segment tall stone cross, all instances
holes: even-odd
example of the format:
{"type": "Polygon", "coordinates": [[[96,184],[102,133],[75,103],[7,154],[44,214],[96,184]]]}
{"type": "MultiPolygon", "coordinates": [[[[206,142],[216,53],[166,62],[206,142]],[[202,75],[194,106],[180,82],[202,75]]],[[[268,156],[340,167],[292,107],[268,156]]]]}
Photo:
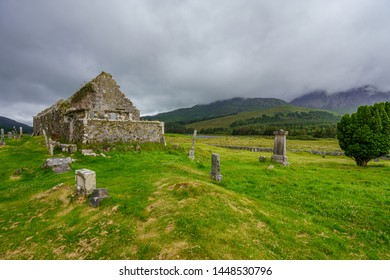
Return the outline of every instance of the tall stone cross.
{"type": "Polygon", "coordinates": [[[197,130],[194,130],[193,135],[192,142],[192,146],[190,151],[189,152],[189,158],[191,159],[195,159],[195,150],[194,150],[197,133],[197,130]]]}
{"type": "Polygon", "coordinates": [[[286,155],[286,136],[288,133],[288,131],[280,130],[274,132],[275,137],[274,142],[274,148],[273,152],[272,161],[279,163],[285,166],[288,165],[288,158],[286,155]]]}

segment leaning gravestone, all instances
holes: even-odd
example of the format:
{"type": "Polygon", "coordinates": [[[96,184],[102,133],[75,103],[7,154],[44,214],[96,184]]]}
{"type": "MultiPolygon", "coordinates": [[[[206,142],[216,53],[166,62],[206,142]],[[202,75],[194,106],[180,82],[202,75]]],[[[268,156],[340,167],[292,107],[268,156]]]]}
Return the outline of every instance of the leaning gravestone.
{"type": "Polygon", "coordinates": [[[222,176],[220,173],[220,155],[218,154],[213,153],[212,156],[212,169],[210,173],[210,177],[215,180],[219,182],[223,181],[222,180],[222,176]]]}
{"type": "Polygon", "coordinates": [[[57,173],[61,173],[66,172],[71,170],[70,166],[72,162],[72,159],[69,157],[65,158],[51,158],[47,159],[44,165],[45,168],[47,168],[51,167],[54,172],[57,173]]]}
{"type": "Polygon", "coordinates": [[[286,136],[288,133],[288,131],[280,130],[274,132],[275,137],[274,142],[274,149],[272,157],[272,161],[279,163],[285,166],[288,165],[288,158],[286,155],[286,136]]]}
{"type": "Polygon", "coordinates": [[[93,189],[91,199],[90,197],[89,204],[93,207],[98,207],[103,199],[108,198],[109,198],[108,192],[106,188],[95,188],[97,189],[93,189]]]}
{"type": "Polygon", "coordinates": [[[88,169],[80,169],[75,171],[76,183],[76,189],[78,194],[84,194],[88,195],[92,193],[94,189],[96,189],[96,172],[88,169]]]}
{"type": "Polygon", "coordinates": [[[54,155],[54,145],[50,139],[49,142],[48,147],[49,153],[50,155],[54,155]]]}
{"type": "Polygon", "coordinates": [[[46,132],[43,128],[42,132],[45,140],[46,146],[49,146],[49,143],[46,132]]]}

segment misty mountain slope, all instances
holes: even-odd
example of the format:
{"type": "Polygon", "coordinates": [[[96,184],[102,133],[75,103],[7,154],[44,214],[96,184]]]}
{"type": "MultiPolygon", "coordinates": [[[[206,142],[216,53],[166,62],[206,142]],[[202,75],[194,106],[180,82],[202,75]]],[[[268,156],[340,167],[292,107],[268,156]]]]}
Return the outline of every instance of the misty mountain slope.
{"type": "Polygon", "coordinates": [[[331,110],[342,113],[350,113],[356,111],[359,106],[366,105],[371,105],[375,103],[381,102],[390,101],[390,92],[384,92],[379,90],[373,86],[367,85],[360,87],[354,88],[344,91],[329,94],[325,91],[321,90],[308,93],[291,101],[290,104],[304,107],[326,109],[331,110]]]}
{"type": "Polygon", "coordinates": [[[24,132],[29,133],[33,131],[32,127],[22,123],[16,121],[2,116],[0,116],[0,128],[3,128],[5,131],[5,133],[12,130],[14,126],[16,127],[17,131],[19,131],[19,127],[22,127],[24,132]]]}
{"type": "Polygon", "coordinates": [[[218,101],[208,104],[196,105],[190,108],[184,108],[165,113],[161,113],[153,116],[146,116],[142,119],[151,120],[157,120],[167,122],[167,123],[172,122],[191,123],[199,121],[232,115],[242,112],[247,112],[271,108],[288,104],[287,102],[280,99],[272,98],[235,98],[231,99],[218,101]]]}

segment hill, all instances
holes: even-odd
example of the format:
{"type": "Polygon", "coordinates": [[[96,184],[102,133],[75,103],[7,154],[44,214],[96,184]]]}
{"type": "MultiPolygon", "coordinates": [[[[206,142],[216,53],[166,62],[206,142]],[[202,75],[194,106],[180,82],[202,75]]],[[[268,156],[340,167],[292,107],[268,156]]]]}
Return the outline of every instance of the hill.
{"type": "Polygon", "coordinates": [[[306,94],[291,101],[290,104],[304,107],[326,109],[335,111],[341,113],[351,113],[356,111],[359,106],[364,105],[372,105],[379,102],[390,101],[390,92],[386,92],[378,90],[375,86],[365,85],[365,86],[354,88],[344,91],[337,92],[330,94],[323,90],[314,91],[306,94]]]}
{"type": "Polygon", "coordinates": [[[241,112],[256,111],[289,104],[287,102],[280,99],[272,98],[234,98],[232,99],[218,101],[208,104],[196,105],[190,108],[184,108],[165,113],[161,113],[153,116],[146,116],[142,119],[151,120],[156,120],[163,121],[167,123],[177,123],[186,124],[204,120],[237,114],[241,112]]]}
{"type": "Polygon", "coordinates": [[[4,132],[10,131],[12,130],[14,126],[18,129],[20,128],[18,127],[22,127],[24,132],[29,133],[30,133],[34,130],[33,129],[32,127],[22,123],[16,121],[2,116],[0,116],[0,128],[2,128],[6,131],[4,132]]]}
{"type": "MultiPolygon", "coordinates": [[[[237,113],[239,114],[189,124],[185,126],[189,132],[196,128],[200,133],[207,134],[215,134],[252,135],[273,135],[273,131],[282,128],[289,131],[289,135],[306,138],[309,137],[328,137],[333,138],[336,134],[336,124],[341,116],[333,112],[317,109],[306,108],[289,105],[285,105],[258,111],[237,113]]],[[[168,124],[168,129],[171,128],[172,124],[168,124]]],[[[176,129],[179,127],[176,124],[176,129]]]]}

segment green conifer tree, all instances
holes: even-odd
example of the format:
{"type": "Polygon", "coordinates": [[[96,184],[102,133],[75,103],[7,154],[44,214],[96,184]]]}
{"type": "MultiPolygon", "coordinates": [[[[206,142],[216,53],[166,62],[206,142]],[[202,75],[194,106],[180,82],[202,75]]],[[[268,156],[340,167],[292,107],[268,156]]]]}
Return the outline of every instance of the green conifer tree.
{"type": "Polygon", "coordinates": [[[357,112],[351,115],[347,114],[343,116],[337,126],[337,135],[340,146],[347,156],[353,158],[358,166],[366,166],[369,161],[373,159],[387,154],[390,149],[390,119],[389,115],[390,111],[390,102],[378,103],[372,106],[362,106],[358,108],[357,112]]]}

